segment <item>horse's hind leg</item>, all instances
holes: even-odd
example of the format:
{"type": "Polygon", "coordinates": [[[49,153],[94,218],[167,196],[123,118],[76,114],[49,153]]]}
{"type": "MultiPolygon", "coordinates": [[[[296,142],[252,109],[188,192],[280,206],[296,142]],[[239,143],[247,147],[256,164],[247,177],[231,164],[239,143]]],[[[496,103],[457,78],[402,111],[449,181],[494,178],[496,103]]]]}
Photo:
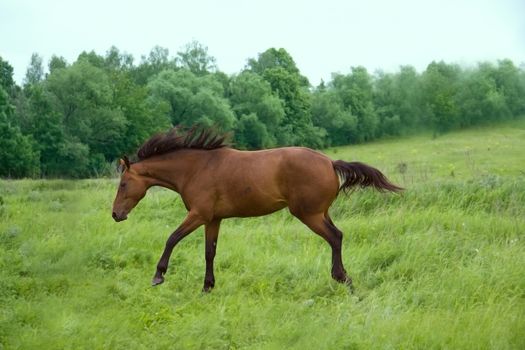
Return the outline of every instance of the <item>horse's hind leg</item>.
{"type": "Polygon", "coordinates": [[[332,220],[328,212],[328,209],[324,214],[325,219],[329,222],[328,223],[335,227],[335,225],[332,220]]]}
{"type": "Polygon", "coordinates": [[[305,216],[301,215],[301,216],[296,215],[299,219],[313,231],[326,240],[330,245],[332,249],[332,278],[341,283],[345,283],[351,285],[352,281],[347,275],[342,262],[341,247],[342,249],[342,240],[343,234],[333,223],[329,216],[325,216],[322,212],[318,214],[305,216]]]}
{"type": "Polygon", "coordinates": [[[208,292],[214,287],[215,281],[213,267],[214,258],[216,253],[216,249],[219,231],[220,223],[220,219],[216,219],[205,225],[205,253],[206,269],[203,290],[203,292],[208,292]]]}

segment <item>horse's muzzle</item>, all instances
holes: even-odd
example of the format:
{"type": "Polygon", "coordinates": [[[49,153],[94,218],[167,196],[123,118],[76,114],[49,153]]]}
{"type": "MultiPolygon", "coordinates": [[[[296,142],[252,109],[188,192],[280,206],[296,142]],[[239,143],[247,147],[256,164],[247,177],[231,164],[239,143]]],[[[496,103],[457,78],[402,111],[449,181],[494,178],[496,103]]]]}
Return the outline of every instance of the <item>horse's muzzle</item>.
{"type": "Polygon", "coordinates": [[[123,221],[127,219],[127,215],[119,215],[115,212],[113,212],[112,215],[113,219],[117,222],[123,221]]]}

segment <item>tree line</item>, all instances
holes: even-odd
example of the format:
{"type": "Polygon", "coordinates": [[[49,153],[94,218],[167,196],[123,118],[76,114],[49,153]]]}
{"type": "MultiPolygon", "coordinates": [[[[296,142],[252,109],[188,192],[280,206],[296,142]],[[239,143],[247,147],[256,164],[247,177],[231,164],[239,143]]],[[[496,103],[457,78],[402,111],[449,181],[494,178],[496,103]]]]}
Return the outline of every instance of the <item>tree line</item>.
{"type": "Polygon", "coordinates": [[[431,62],[421,74],[413,66],[403,66],[395,73],[376,72],[372,74],[363,66],[353,67],[348,74],[335,73],[329,82],[313,87],[300,72],[287,50],[271,48],[251,59],[239,74],[228,75],[220,71],[206,47],[197,42],[191,42],[173,57],[163,47],[156,47],[136,65],[132,56],[112,46],[103,56],[93,52],[82,52],[75,62],[69,63],[62,57],[52,56],[45,71],[43,60],[37,53],[32,55],[22,86],[14,83],[12,66],[0,57],[0,177],[88,177],[107,173],[111,162],[125,154],[132,154],[141,143],[155,132],[166,130],[173,125],[191,126],[197,124],[214,127],[232,133],[234,146],[241,149],[259,149],[279,146],[300,145],[318,148],[363,142],[390,135],[404,135],[422,130],[430,130],[436,135],[458,128],[514,118],[525,114],[525,70],[506,58],[495,63],[482,62],[472,69],[442,62],[431,62]]]}

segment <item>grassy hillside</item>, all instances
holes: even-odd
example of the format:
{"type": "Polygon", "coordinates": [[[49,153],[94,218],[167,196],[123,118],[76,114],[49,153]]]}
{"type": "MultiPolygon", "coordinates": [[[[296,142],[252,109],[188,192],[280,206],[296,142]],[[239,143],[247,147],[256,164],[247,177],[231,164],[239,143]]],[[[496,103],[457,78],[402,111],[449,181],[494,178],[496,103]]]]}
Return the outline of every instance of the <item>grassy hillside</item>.
{"type": "Polygon", "coordinates": [[[330,250],[327,244],[284,211],[263,218],[227,220],[223,222],[216,260],[216,289],[209,295],[200,292],[204,275],[204,242],[202,228],[188,237],[175,249],[164,285],[152,289],[149,283],[167,237],[186,213],[177,194],[161,189],[153,189],[124,223],[115,224],[109,212],[118,180],[54,181],[0,181],[0,349],[100,349],[172,348],[177,349],[383,349],[387,348],[414,349],[525,349],[525,121],[518,121],[502,126],[451,133],[435,139],[424,136],[328,150],[327,154],[336,159],[361,160],[384,170],[392,179],[408,188],[401,197],[361,190],[337,200],[331,212],[335,222],[344,233],[343,260],[354,281],[355,293],[330,279],[330,250]]]}

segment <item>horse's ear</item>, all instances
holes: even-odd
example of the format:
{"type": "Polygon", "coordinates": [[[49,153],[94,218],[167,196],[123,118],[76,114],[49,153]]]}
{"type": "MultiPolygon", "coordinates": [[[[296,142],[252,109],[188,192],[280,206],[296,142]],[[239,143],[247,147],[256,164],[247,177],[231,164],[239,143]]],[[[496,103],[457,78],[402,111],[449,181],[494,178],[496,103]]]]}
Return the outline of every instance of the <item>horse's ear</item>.
{"type": "Polygon", "coordinates": [[[124,156],[123,159],[125,163],[126,169],[129,170],[130,168],[130,162],[127,156],[124,156]]]}
{"type": "Polygon", "coordinates": [[[130,164],[129,160],[127,156],[124,156],[123,158],[119,160],[118,167],[119,172],[122,173],[125,171],[130,169],[130,164]]]}

